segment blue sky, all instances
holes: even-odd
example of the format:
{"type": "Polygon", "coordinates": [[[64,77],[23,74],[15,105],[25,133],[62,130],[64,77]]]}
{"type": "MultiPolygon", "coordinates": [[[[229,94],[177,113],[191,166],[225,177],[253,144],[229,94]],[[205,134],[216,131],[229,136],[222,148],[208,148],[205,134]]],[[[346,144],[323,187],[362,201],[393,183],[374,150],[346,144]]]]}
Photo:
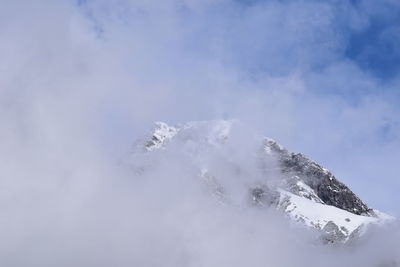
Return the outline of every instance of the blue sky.
{"type": "MultiPolygon", "coordinates": [[[[334,27],[345,41],[343,56],[355,62],[362,69],[383,80],[389,80],[397,75],[399,67],[399,55],[398,44],[400,21],[400,12],[398,4],[394,1],[369,2],[365,1],[353,0],[355,1],[303,1],[303,3],[327,3],[337,10],[334,27]],[[349,24],[349,8],[355,12],[364,17],[364,25],[354,28],[349,24]]],[[[237,2],[243,3],[245,9],[246,8],[264,3],[272,1],[246,0],[242,0],[237,2]]],[[[297,1],[280,1],[288,3],[297,1]]]]}
{"type": "Polygon", "coordinates": [[[346,52],[346,56],[353,60],[363,69],[370,72],[377,77],[383,80],[389,80],[393,78],[398,74],[400,58],[399,47],[398,49],[400,22],[399,18],[400,14],[398,8],[382,4],[383,7],[379,7],[376,9],[376,13],[371,14],[369,25],[359,32],[352,32],[349,38],[349,43],[346,52]]]}

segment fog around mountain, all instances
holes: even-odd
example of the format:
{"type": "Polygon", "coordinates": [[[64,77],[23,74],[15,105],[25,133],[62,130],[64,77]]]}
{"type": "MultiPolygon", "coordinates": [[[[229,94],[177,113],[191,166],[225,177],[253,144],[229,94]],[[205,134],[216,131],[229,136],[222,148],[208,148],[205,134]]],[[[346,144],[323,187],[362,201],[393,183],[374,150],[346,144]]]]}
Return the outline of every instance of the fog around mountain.
{"type": "MultiPolygon", "coordinates": [[[[81,148],[80,154],[45,158],[38,158],[29,165],[27,160],[22,167],[9,165],[6,169],[10,175],[3,180],[3,211],[1,253],[3,264],[11,266],[39,265],[44,266],[138,266],[241,266],[249,264],[253,266],[397,266],[400,231],[398,221],[370,227],[364,235],[348,244],[323,245],[317,231],[294,223],[275,209],[250,205],[248,186],[261,180],[273,183],[282,178],[278,172],[265,177],[256,163],[254,149],[258,147],[249,128],[239,128],[222,150],[204,145],[197,146],[193,141],[172,143],[168,148],[149,152],[143,151],[144,140],[135,143],[133,150],[119,162],[111,161],[106,157],[100,157],[97,150],[95,154],[87,153],[81,148]],[[199,176],[198,170],[189,155],[209,164],[216,171],[230,197],[228,202],[221,202],[210,191],[208,186],[199,176]],[[142,150],[137,149],[142,144],[142,150]]],[[[204,131],[194,132],[200,140],[210,140],[204,131]]],[[[274,166],[274,160],[265,163],[269,166],[274,166]]]]}
{"type": "MultiPolygon", "coordinates": [[[[252,130],[275,139],[292,151],[301,152],[327,167],[371,207],[399,217],[399,183],[397,165],[399,156],[398,53],[397,49],[399,4],[395,1],[282,1],[184,0],[146,1],[139,0],[27,1],[2,1],[0,11],[0,212],[0,266],[200,266],[375,266],[399,253],[399,230],[396,224],[370,231],[353,248],[324,246],[314,243],[315,234],[306,229],[293,227],[289,221],[272,210],[247,207],[239,196],[237,205],[222,205],[207,194],[177,146],[169,151],[140,156],[137,160],[153,166],[151,172],[140,175],[125,163],[137,141],[148,135],[155,120],[174,124],[189,121],[234,118],[241,120],[252,130]],[[391,66],[390,73],[385,72],[383,66],[391,66]]],[[[233,151],[227,151],[222,158],[212,158],[216,165],[230,160],[246,165],[247,153],[253,145],[245,132],[236,138],[233,151]]],[[[247,164],[248,171],[257,175],[257,170],[247,164]]],[[[232,189],[244,190],[232,182],[232,189]]],[[[242,181],[243,177],[233,177],[232,181],[242,181]]]]}

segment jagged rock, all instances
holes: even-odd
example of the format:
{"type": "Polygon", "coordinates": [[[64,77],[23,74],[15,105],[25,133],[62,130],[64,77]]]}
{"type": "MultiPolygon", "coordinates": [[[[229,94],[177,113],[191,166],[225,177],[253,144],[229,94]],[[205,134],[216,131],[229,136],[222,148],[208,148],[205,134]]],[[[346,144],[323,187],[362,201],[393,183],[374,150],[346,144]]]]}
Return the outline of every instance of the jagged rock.
{"type": "Polygon", "coordinates": [[[323,203],[334,206],[358,215],[376,216],[371,208],[370,208],[364,203],[345,185],[339,181],[327,170],[318,164],[312,161],[300,153],[291,153],[278,144],[274,141],[267,139],[265,145],[267,151],[277,156],[281,165],[281,172],[289,176],[296,176],[305,182],[308,186],[314,190],[319,199],[323,201],[323,203]]]}
{"type": "Polygon", "coordinates": [[[358,226],[353,232],[349,235],[348,241],[349,245],[351,243],[353,243],[359,239],[361,235],[362,231],[365,226],[363,225],[358,226]]]}
{"type": "Polygon", "coordinates": [[[146,142],[145,146],[146,150],[150,151],[154,149],[159,148],[163,145],[163,143],[167,141],[177,134],[178,130],[178,128],[170,126],[165,123],[161,122],[156,122],[156,127],[152,134],[151,139],[146,142]]]}
{"type": "Polygon", "coordinates": [[[324,227],[322,230],[324,232],[321,237],[321,240],[326,244],[332,244],[344,241],[346,237],[339,228],[333,221],[329,221],[324,227]]]}
{"type": "Polygon", "coordinates": [[[324,203],[311,188],[307,185],[297,176],[293,176],[286,179],[285,180],[285,189],[294,194],[298,196],[304,197],[310,200],[313,200],[314,202],[323,204],[324,203]]]}
{"type": "MultiPolygon", "coordinates": [[[[252,205],[262,208],[275,208],[296,222],[321,231],[321,240],[327,244],[351,242],[359,237],[363,232],[365,225],[374,224],[390,219],[390,216],[372,210],[364,203],[345,185],[336,179],[331,172],[299,153],[292,153],[271,139],[261,137],[249,136],[261,144],[258,150],[256,146],[249,154],[249,159],[255,160],[256,172],[246,172],[247,165],[242,166],[242,162],[233,162],[229,155],[224,154],[223,162],[227,163],[224,172],[217,171],[219,167],[209,162],[208,150],[212,154],[236,150],[235,143],[230,142],[233,121],[203,121],[201,122],[193,122],[175,127],[162,123],[157,123],[156,128],[148,139],[143,142],[141,151],[145,148],[146,154],[158,149],[168,149],[168,145],[184,145],[180,149],[197,170],[208,192],[220,202],[226,204],[234,203],[234,194],[230,194],[229,187],[224,184],[232,179],[231,174],[236,179],[250,178],[244,184],[248,199],[252,205]],[[257,178],[247,177],[255,174],[257,178]],[[216,166],[217,170],[213,170],[216,166]]],[[[134,168],[142,170],[139,165],[134,168]]]]}

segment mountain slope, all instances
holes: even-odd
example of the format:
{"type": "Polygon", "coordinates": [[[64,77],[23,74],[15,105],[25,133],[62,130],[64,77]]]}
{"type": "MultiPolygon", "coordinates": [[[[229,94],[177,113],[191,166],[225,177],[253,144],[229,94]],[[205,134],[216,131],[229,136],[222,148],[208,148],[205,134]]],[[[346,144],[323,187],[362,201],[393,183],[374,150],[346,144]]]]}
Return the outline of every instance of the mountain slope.
{"type": "Polygon", "coordinates": [[[345,185],[335,178],[332,173],[302,154],[289,152],[276,142],[270,139],[253,133],[237,121],[216,120],[210,121],[192,122],[176,126],[170,126],[162,122],[158,122],[148,138],[141,143],[142,152],[136,153],[153,153],[164,150],[176,150],[192,163],[198,175],[209,189],[210,193],[219,201],[225,203],[236,204],[247,194],[248,204],[262,208],[274,208],[286,215],[295,222],[321,231],[321,239],[326,243],[344,242],[361,234],[369,224],[379,224],[393,218],[370,208],[345,185]],[[231,183],[236,183],[234,188],[231,183]]]}

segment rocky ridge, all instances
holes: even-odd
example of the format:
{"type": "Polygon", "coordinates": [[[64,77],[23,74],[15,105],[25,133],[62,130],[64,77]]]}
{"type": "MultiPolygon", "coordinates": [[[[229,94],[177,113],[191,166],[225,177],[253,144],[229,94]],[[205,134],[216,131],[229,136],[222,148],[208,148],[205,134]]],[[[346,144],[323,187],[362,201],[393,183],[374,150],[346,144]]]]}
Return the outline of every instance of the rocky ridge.
{"type": "MultiPolygon", "coordinates": [[[[343,243],[354,237],[359,236],[369,224],[378,224],[393,218],[369,207],[344,184],[337,179],[331,172],[308,158],[304,154],[290,152],[273,140],[265,137],[258,137],[260,150],[255,152],[261,174],[261,178],[249,182],[247,191],[250,205],[264,208],[274,208],[284,213],[295,222],[321,231],[320,239],[325,243],[343,243]]],[[[169,144],[175,140],[179,140],[180,145],[191,143],[191,149],[195,146],[203,148],[221,149],[232,144],[228,143],[234,129],[239,123],[235,121],[223,121],[214,121],[193,122],[176,126],[170,126],[165,123],[158,122],[148,138],[142,143],[146,153],[151,153],[158,150],[168,149],[169,144]]],[[[221,202],[230,202],[230,196],[220,179],[206,163],[202,162],[197,164],[199,176],[204,182],[213,196],[221,202]]],[[[229,163],[234,166],[235,171],[245,173],[240,162],[229,163]]],[[[196,155],[196,161],[202,156],[196,155]]],[[[188,154],[188,157],[193,157],[193,154],[188,154]]],[[[245,174],[250,178],[251,174],[245,174]]]]}

